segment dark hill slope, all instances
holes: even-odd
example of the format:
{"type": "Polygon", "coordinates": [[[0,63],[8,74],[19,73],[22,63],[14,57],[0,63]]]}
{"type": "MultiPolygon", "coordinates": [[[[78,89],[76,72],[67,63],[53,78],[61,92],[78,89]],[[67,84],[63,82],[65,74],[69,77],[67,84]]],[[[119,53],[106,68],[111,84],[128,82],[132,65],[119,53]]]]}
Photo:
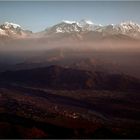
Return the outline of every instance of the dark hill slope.
{"type": "Polygon", "coordinates": [[[0,74],[0,80],[1,84],[9,84],[14,83],[22,85],[48,88],[57,89],[86,89],[105,90],[140,90],[140,82],[138,79],[122,74],[110,74],[102,72],[90,72],[90,71],[74,69],[70,68],[66,68],[54,65],[52,66],[42,68],[38,68],[27,70],[10,71],[4,72],[0,74]]]}

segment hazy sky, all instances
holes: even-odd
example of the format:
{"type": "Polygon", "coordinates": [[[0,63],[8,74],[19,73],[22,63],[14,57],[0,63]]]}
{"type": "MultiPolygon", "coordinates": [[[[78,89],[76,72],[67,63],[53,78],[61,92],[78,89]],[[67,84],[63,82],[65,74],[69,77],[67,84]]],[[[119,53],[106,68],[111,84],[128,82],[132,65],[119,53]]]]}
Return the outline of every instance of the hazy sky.
{"type": "Polygon", "coordinates": [[[26,29],[28,29],[34,31],[34,32],[43,30],[44,29],[49,26],[53,25],[64,20],[74,20],[87,19],[91,20],[95,23],[100,24],[112,24],[118,23],[122,21],[126,21],[130,20],[135,22],[140,23],[140,1],[135,2],[129,1],[123,1],[111,2],[103,1],[105,2],[91,1],[85,2],[75,1],[51,1],[53,2],[46,1],[42,2],[32,1],[33,2],[25,1],[21,2],[15,1],[16,2],[11,1],[11,2],[6,1],[4,2],[0,1],[0,24],[6,21],[11,22],[17,23],[24,27],[26,29]]]}

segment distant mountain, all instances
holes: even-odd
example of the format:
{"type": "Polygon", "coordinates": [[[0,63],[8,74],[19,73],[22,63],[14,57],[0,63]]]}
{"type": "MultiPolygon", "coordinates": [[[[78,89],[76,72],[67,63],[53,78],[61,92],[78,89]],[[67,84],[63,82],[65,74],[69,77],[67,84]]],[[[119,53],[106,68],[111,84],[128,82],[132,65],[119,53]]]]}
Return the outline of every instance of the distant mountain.
{"type": "Polygon", "coordinates": [[[112,24],[103,26],[103,25],[93,23],[92,21],[86,20],[82,20],[78,22],[76,21],[69,21],[65,20],[51,27],[47,28],[43,31],[39,33],[37,33],[38,38],[42,39],[39,41],[42,42],[55,42],[60,41],[64,42],[64,43],[73,41],[77,43],[77,41],[89,42],[98,41],[106,41],[106,40],[110,42],[111,41],[135,41],[140,39],[140,25],[133,22],[125,22],[118,24],[114,25],[112,24]]]}
{"type": "Polygon", "coordinates": [[[4,24],[0,25],[0,39],[4,40],[5,39],[9,38],[13,39],[14,38],[18,39],[27,38],[40,38],[42,43],[45,40],[41,40],[43,39],[47,39],[47,42],[57,41],[61,40],[65,40],[66,43],[68,41],[66,40],[74,41],[72,40],[81,41],[90,41],[106,39],[120,40],[118,39],[125,40],[133,40],[140,39],[140,25],[136,23],[130,21],[128,22],[123,22],[119,24],[114,25],[112,24],[103,26],[103,25],[93,23],[92,21],[88,20],[82,20],[78,22],[77,21],[73,21],[63,20],[63,21],[53,26],[47,28],[43,31],[36,33],[32,33],[32,31],[24,30],[20,25],[13,23],[5,22],[4,24]]]}
{"type": "Polygon", "coordinates": [[[110,74],[103,72],[93,72],[85,70],[81,70],[69,68],[67,68],[55,65],[50,66],[42,68],[37,68],[28,70],[10,71],[4,72],[0,74],[0,83],[3,84],[15,84],[32,86],[56,89],[87,89],[106,90],[119,90],[123,91],[130,90],[139,91],[140,89],[140,80],[137,79],[126,75],[120,74],[110,74]]]}
{"type": "Polygon", "coordinates": [[[108,25],[103,27],[99,29],[96,30],[100,32],[101,32],[105,35],[108,34],[112,35],[116,35],[120,34],[135,38],[140,38],[140,25],[136,23],[129,21],[125,22],[123,22],[119,24],[114,25],[112,24],[113,25],[108,25]]]}
{"type": "Polygon", "coordinates": [[[103,36],[114,35],[122,35],[134,38],[140,39],[140,25],[136,23],[130,21],[128,22],[123,22],[119,24],[113,25],[114,24],[106,25],[106,26],[94,24],[92,21],[86,20],[82,20],[78,22],[74,21],[69,21],[65,20],[49,28],[47,28],[44,32],[43,30],[44,37],[45,35],[48,36],[54,34],[64,33],[73,34],[73,33],[80,34],[80,35],[86,33],[86,34],[89,33],[96,34],[100,34],[100,36],[105,37],[103,36]]]}
{"type": "Polygon", "coordinates": [[[63,20],[62,22],[55,25],[49,28],[48,28],[45,30],[47,34],[50,33],[66,33],[81,32],[92,31],[100,27],[99,25],[95,25],[95,24],[88,20],[81,20],[80,22],[72,21],[63,20]]]}
{"type": "MultiPolygon", "coordinates": [[[[123,22],[119,24],[113,25],[114,24],[106,25],[106,26],[94,24],[92,21],[88,20],[82,20],[78,22],[77,21],[73,21],[63,20],[63,21],[53,26],[48,28],[41,32],[39,33],[44,35],[48,35],[56,33],[72,33],[91,32],[102,33],[102,35],[116,35],[121,34],[126,35],[132,37],[140,38],[140,25],[136,23],[130,21],[128,22],[123,22]]],[[[25,37],[33,33],[32,32],[32,31],[21,29],[23,28],[19,25],[14,23],[5,22],[4,24],[0,25],[0,35],[3,36],[8,36],[21,37],[25,37]]]]}
{"type": "Polygon", "coordinates": [[[28,36],[33,33],[31,32],[33,31],[30,31],[22,29],[20,25],[13,23],[5,22],[4,24],[0,25],[0,36],[12,38],[23,38],[28,36]]]}

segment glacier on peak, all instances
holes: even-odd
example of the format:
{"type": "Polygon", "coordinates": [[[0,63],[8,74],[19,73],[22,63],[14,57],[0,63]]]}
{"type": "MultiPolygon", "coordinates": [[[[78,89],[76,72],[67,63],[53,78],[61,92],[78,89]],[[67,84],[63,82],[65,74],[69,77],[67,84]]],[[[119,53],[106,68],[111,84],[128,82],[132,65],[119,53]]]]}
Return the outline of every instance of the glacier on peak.
{"type": "Polygon", "coordinates": [[[134,28],[132,29],[136,28],[140,28],[140,25],[131,21],[125,21],[127,22],[122,22],[119,24],[115,26],[119,26],[124,28],[129,29],[134,28]]]}
{"type": "Polygon", "coordinates": [[[75,21],[63,20],[61,21],[68,24],[78,23],[75,21]]]}
{"type": "Polygon", "coordinates": [[[17,28],[21,28],[21,26],[17,24],[13,23],[6,22],[2,25],[7,29],[8,29],[12,27],[16,29],[17,28]]]}
{"type": "Polygon", "coordinates": [[[83,20],[79,21],[79,23],[88,24],[93,25],[93,22],[89,20],[81,19],[83,20]]]}
{"type": "Polygon", "coordinates": [[[86,20],[87,25],[88,24],[92,24],[91,25],[94,23],[88,20],[86,20]]]}
{"type": "Polygon", "coordinates": [[[88,20],[83,19],[79,21],[75,21],[63,20],[61,21],[67,24],[73,24],[74,23],[78,25],[85,25],[86,24],[93,25],[93,22],[89,20],[88,20]]]}

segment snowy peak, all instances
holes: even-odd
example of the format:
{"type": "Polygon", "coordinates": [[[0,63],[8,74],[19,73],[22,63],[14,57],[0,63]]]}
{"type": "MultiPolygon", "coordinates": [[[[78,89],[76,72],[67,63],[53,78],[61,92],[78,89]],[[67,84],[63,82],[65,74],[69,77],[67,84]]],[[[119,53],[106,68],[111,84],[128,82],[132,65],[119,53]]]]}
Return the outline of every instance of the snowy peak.
{"type": "Polygon", "coordinates": [[[24,30],[25,29],[22,29],[20,25],[14,23],[6,22],[4,24],[0,25],[0,35],[2,36],[6,36],[12,38],[20,38],[25,37],[30,34],[32,33],[32,32],[24,30]]]}
{"type": "Polygon", "coordinates": [[[140,32],[140,25],[131,21],[126,21],[128,22],[123,22],[118,25],[118,27],[119,27],[125,31],[123,32],[134,31],[138,32],[136,31],[140,32]]]}
{"type": "Polygon", "coordinates": [[[82,19],[82,20],[78,22],[78,25],[82,27],[88,25],[93,25],[93,22],[89,20],[82,19]]]}
{"type": "Polygon", "coordinates": [[[120,34],[134,38],[136,38],[140,39],[140,25],[131,21],[123,22],[119,24],[112,24],[104,25],[104,26],[100,24],[96,24],[89,20],[81,19],[83,20],[78,21],[74,21],[64,20],[61,22],[53,26],[46,30],[45,31],[45,35],[48,35],[58,33],[75,33],[81,35],[83,35],[85,33],[91,33],[91,32],[95,34],[99,34],[103,36],[117,35],[121,35],[120,34]]]}
{"type": "Polygon", "coordinates": [[[84,20],[85,23],[88,24],[92,25],[94,23],[92,21],[88,20],[84,20]]]}
{"type": "Polygon", "coordinates": [[[102,32],[103,35],[115,35],[120,34],[135,38],[140,38],[140,25],[131,21],[126,21],[128,22],[123,22],[119,24],[113,25],[115,24],[111,24],[109,25],[103,26],[97,29],[96,31],[101,32],[102,32]]]}
{"type": "Polygon", "coordinates": [[[128,28],[128,26],[132,28],[135,27],[140,27],[140,25],[131,21],[128,21],[120,23],[120,25],[126,27],[127,26],[128,28]]]}
{"type": "Polygon", "coordinates": [[[101,27],[101,25],[97,25],[92,22],[93,21],[82,19],[84,20],[82,20],[78,22],[78,26],[82,28],[82,31],[87,31],[85,32],[90,31],[94,31],[100,27],[101,27]]]}
{"type": "Polygon", "coordinates": [[[89,20],[73,21],[65,20],[64,19],[61,23],[57,24],[50,28],[45,31],[48,31],[50,33],[69,33],[76,32],[89,31],[93,31],[91,30],[98,29],[96,28],[100,26],[101,25],[97,25],[93,24],[93,22],[89,20]]]}
{"type": "Polygon", "coordinates": [[[1,35],[5,35],[11,37],[17,37],[22,35],[22,30],[20,25],[13,23],[5,22],[4,24],[0,25],[0,33],[1,35]]]}
{"type": "Polygon", "coordinates": [[[72,21],[64,20],[63,21],[47,29],[46,28],[46,32],[47,34],[62,33],[67,33],[80,32],[81,31],[81,27],[78,26],[76,21],[72,21]]]}
{"type": "Polygon", "coordinates": [[[63,20],[62,22],[66,23],[67,24],[73,24],[74,23],[78,25],[83,25],[83,26],[87,24],[92,25],[93,25],[93,22],[89,20],[81,19],[83,20],[78,21],[80,22],[75,21],[63,20]]]}
{"type": "Polygon", "coordinates": [[[21,26],[17,24],[13,23],[5,22],[2,26],[2,28],[7,29],[14,29],[21,28],[21,26]]]}
{"type": "Polygon", "coordinates": [[[76,23],[76,21],[74,21],[62,20],[63,23],[70,24],[76,23]]]}
{"type": "Polygon", "coordinates": [[[140,38],[140,25],[131,21],[125,21],[127,22],[123,22],[119,24],[114,25],[114,28],[115,34],[119,34],[117,33],[129,36],[135,38],[140,38]]]}

